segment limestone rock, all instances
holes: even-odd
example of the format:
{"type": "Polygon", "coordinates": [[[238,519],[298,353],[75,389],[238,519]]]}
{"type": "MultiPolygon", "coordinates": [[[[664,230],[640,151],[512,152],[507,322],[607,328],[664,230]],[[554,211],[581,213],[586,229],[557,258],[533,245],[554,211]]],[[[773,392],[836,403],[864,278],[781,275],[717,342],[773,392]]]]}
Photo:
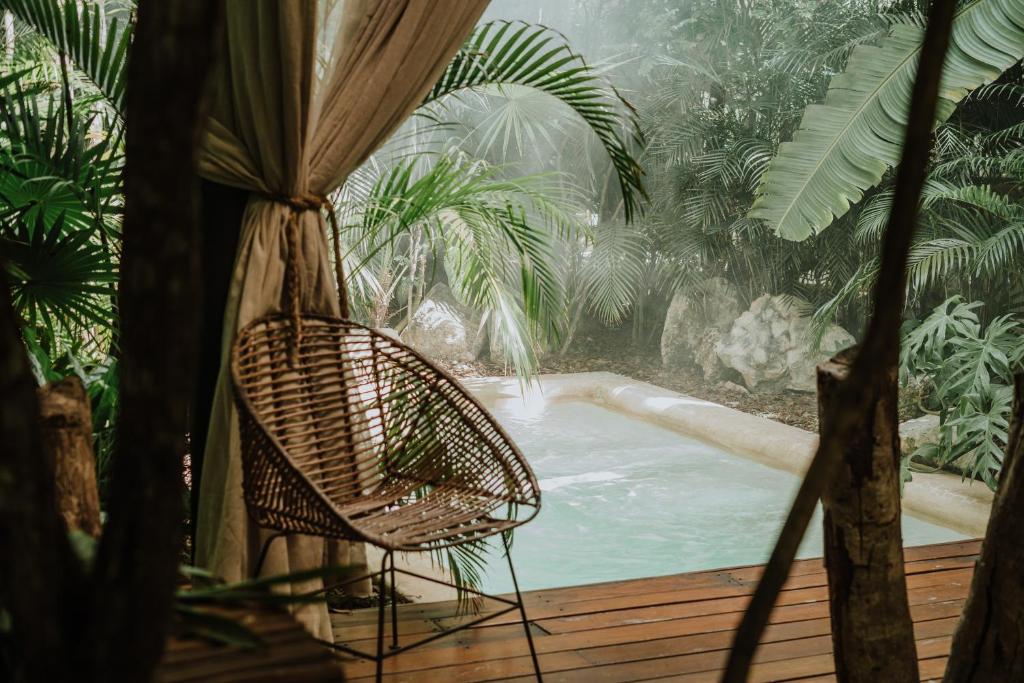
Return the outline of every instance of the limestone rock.
{"type": "Polygon", "coordinates": [[[699,339],[694,350],[694,360],[697,366],[701,368],[705,381],[711,382],[721,379],[726,369],[720,360],[716,352],[716,348],[723,335],[721,331],[715,328],[708,328],[699,339]]]}
{"type": "MultiPolygon", "coordinates": [[[[900,444],[902,456],[906,456],[913,453],[922,446],[930,444],[938,444],[941,439],[940,419],[938,415],[927,414],[923,416],[902,422],[899,426],[900,444]]],[[[922,465],[941,468],[953,472],[970,476],[976,454],[971,450],[961,455],[951,462],[943,462],[933,455],[919,455],[914,461],[922,465]]]]}
{"type": "Polygon", "coordinates": [[[402,333],[405,342],[428,358],[448,363],[471,362],[477,358],[483,341],[479,315],[459,302],[445,284],[436,284],[426,295],[402,333]]]}
{"type": "Polygon", "coordinates": [[[376,332],[395,341],[399,343],[404,343],[401,337],[396,330],[390,327],[382,327],[380,328],[373,328],[376,332]]]}
{"type": "Polygon", "coordinates": [[[900,423],[899,428],[900,444],[902,455],[909,455],[924,444],[938,444],[940,437],[940,423],[939,416],[929,414],[900,423]]]}
{"type": "Polygon", "coordinates": [[[801,391],[814,391],[816,387],[815,366],[839,351],[855,343],[853,336],[841,327],[833,325],[826,330],[817,353],[812,353],[809,329],[810,318],[801,314],[799,309],[780,296],[764,295],[753,302],[748,310],[740,315],[716,346],[716,353],[724,366],[738,372],[748,389],[762,391],[778,390],[786,388],[801,391]]]}
{"type": "Polygon", "coordinates": [[[856,341],[850,333],[838,325],[830,325],[826,330],[819,343],[819,352],[815,354],[810,352],[810,339],[807,335],[807,328],[808,318],[801,318],[805,322],[803,326],[804,336],[800,346],[787,352],[787,357],[790,367],[788,388],[799,391],[816,392],[816,365],[832,357],[840,351],[854,345],[856,341]]]}
{"type": "Polygon", "coordinates": [[[727,331],[741,311],[739,296],[735,287],[723,278],[713,276],[694,289],[681,289],[675,293],[667,313],[661,340],[661,352],[663,365],[670,370],[701,364],[697,356],[698,346],[706,331],[715,330],[721,332],[727,331]]]}
{"type": "Polygon", "coordinates": [[[717,390],[738,395],[748,395],[751,393],[746,388],[730,381],[722,381],[714,386],[717,390]]]}

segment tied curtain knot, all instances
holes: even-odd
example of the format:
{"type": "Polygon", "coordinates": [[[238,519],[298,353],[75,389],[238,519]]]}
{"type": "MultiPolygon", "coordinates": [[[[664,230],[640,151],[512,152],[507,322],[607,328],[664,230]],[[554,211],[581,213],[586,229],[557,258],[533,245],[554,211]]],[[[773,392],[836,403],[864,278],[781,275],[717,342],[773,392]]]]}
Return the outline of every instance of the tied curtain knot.
{"type": "Polygon", "coordinates": [[[297,361],[302,334],[301,321],[301,301],[302,287],[300,269],[302,256],[299,244],[300,216],[303,212],[326,210],[332,234],[337,292],[340,312],[342,319],[348,319],[349,313],[347,290],[345,286],[343,261],[340,242],[340,233],[334,205],[326,195],[306,194],[293,195],[273,193],[258,193],[263,199],[287,206],[291,210],[286,233],[288,253],[286,266],[285,285],[288,293],[287,306],[292,322],[292,337],[289,350],[289,358],[293,365],[297,361]]]}

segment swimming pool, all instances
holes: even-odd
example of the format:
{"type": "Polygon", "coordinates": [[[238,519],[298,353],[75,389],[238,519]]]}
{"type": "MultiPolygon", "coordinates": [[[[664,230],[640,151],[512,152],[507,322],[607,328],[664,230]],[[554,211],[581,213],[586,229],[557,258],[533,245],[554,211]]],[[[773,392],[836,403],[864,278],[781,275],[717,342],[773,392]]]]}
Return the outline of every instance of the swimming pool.
{"type": "MultiPolygon", "coordinates": [[[[532,522],[516,529],[512,553],[521,589],[528,590],[660,575],[766,562],[799,481],[796,476],[735,455],[636,418],[581,399],[547,402],[503,401],[491,411],[525,453],[539,480],[543,495],[541,512],[532,522]]],[[[929,544],[966,538],[958,532],[903,514],[904,545],[929,544]]],[[[494,551],[482,587],[493,594],[513,590],[504,559],[494,551]]],[[[800,557],[821,556],[820,511],[801,546],[800,557]]]]}

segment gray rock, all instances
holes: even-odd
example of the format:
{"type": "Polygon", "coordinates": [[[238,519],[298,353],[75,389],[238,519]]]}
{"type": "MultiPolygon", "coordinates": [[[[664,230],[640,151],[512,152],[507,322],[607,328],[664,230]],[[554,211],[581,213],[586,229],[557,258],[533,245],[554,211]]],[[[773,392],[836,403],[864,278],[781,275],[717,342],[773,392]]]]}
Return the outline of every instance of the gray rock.
{"type": "Polygon", "coordinates": [[[403,341],[401,337],[396,330],[390,327],[382,327],[380,328],[374,328],[374,331],[399,343],[402,343],[403,341]]]}
{"type": "Polygon", "coordinates": [[[474,361],[478,356],[484,336],[481,332],[480,315],[460,303],[445,284],[436,284],[426,295],[402,333],[404,341],[418,351],[429,358],[450,363],[474,361]]]}
{"type": "MultiPolygon", "coordinates": [[[[853,336],[842,327],[830,324],[820,340],[818,353],[811,353],[810,348],[810,340],[806,333],[806,326],[804,326],[804,334],[800,346],[787,352],[787,358],[790,368],[788,388],[795,390],[813,392],[817,389],[816,366],[835,355],[839,351],[853,346],[856,342],[853,336]]],[[[810,320],[805,318],[801,320],[810,320]]]]}
{"type": "MultiPolygon", "coordinates": [[[[939,416],[929,414],[903,422],[899,424],[900,446],[902,455],[906,456],[913,453],[922,446],[930,444],[938,444],[941,439],[939,416]]],[[[938,458],[925,455],[916,457],[914,461],[925,466],[940,467],[948,471],[970,475],[975,456],[975,450],[963,454],[951,462],[943,463],[938,458]]]]}
{"type": "Polygon", "coordinates": [[[726,369],[720,360],[716,352],[716,348],[723,335],[721,331],[713,327],[706,329],[697,342],[694,352],[694,363],[702,370],[705,381],[711,382],[721,379],[726,369]]]}
{"type": "Polygon", "coordinates": [[[903,455],[909,455],[922,445],[938,443],[940,438],[940,423],[939,416],[930,414],[902,422],[899,426],[900,446],[903,455]]]}
{"type": "Polygon", "coordinates": [[[676,291],[667,312],[661,342],[661,352],[663,364],[668,370],[702,364],[697,357],[698,345],[708,330],[727,331],[741,311],[738,293],[733,285],[721,277],[712,277],[696,288],[676,291]]]}
{"type": "Polygon", "coordinates": [[[715,388],[721,391],[741,395],[749,395],[750,393],[748,389],[735,383],[728,381],[722,381],[715,385],[715,388]]]}
{"type": "Polygon", "coordinates": [[[841,327],[833,325],[826,330],[818,352],[812,352],[809,331],[810,318],[801,314],[799,309],[781,296],[764,295],[753,302],[748,310],[740,315],[716,346],[715,351],[723,365],[738,372],[749,389],[761,391],[779,390],[786,388],[801,391],[814,391],[816,384],[815,366],[839,351],[855,343],[854,337],[841,327]]]}

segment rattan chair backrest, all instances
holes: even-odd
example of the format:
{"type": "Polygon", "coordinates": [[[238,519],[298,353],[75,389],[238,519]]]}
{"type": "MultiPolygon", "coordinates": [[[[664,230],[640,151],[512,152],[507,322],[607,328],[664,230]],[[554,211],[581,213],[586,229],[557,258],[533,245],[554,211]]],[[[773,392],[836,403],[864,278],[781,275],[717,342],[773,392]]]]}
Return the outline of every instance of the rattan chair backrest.
{"type": "Polygon", "coordinates": [[[453,379],[404,344],[352,321],[306,314],[299,316],[277,315],[259,319],[240,331],[232,350],[231,371],[240,413],[245,498],[253,515],[264,525],[288,531],[357,538],[365,535],[355,520],[362,505],[378,504],[381,499],[393,499],[396,504],[429,494],[448,505],[471,498],[478,504],[539,506],[539,486],[524,458],[494,418],[453,379]],[[301,341],[297,349],[293,346],[297,330],[301,341]]]}

